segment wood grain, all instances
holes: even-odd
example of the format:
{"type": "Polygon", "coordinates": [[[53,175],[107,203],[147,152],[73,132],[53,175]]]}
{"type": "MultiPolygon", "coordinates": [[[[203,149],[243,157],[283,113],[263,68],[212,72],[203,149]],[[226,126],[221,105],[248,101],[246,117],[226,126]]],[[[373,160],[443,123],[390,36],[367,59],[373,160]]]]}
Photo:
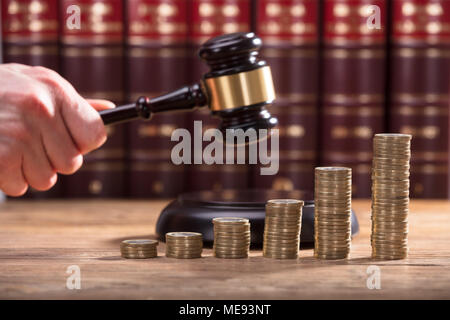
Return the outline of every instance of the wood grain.
{"type": "Polygon", "coordinates": [[[17,299],[83,299],[303,299],[417,299],[450,298],[450,201],[413,201],[411,205],[410,222],[410,254],[408,259],[395,261],[374,261],[370,259],[370,201],[355,200],[353,204],[361,225],[361,232],[353,240],[351,258],[344,261],[322,261],[312,258],[313,250],[302,250],[297,261],[274,260],[263,258],[260,251],[252,251],[250,258],[242,260],[223,260],[212,257],[211,250],[204,250],[204,259],[179,260],[164,258],[164,244],[159,244],[159,258],[146,260],[126,260],[119,257],[119,244],[122,239],[153,236],[157,218],[166,201],[74,201],[42,202],[11,201],[0,205],[0,298],[17,299]],[[81,269],[81,290],[70,290],[66,288],[66,268],[71,265],[78,265],[81,269]],[[366,285],[367,275],[366,270],[371,264],[381,267],[381,290],[369,290],[366,285]]]}

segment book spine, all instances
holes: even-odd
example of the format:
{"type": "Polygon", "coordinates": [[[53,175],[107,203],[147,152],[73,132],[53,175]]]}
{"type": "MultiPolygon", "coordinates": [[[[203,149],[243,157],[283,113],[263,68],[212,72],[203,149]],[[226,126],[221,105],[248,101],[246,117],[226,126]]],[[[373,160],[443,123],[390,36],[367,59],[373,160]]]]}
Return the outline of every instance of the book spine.
{"type": "Polygon", "coordinates": [[[321,84],[322,93],[321,110],[321,164],[327,166],[344,166],[353,168],[353,196],[366,198],[371,196],[370,178],[372,155],[372,144],[373,134],[385,131],[385,109],[386,65],[386,27],[387,13],[385,0],[349,0],[335,1],[325,0],[323,11],[324,23],[321,84]]]}
{"type": "Polygon", "coordinates": [[[4,63],[12,62],[35,66],[43,66],[58,71],[58,32],[57,1],[53,0],[45,0],[35,1],[33,6],[30,1],[20,0],[3,0],[1,8],[2,18],[3,58],[4,63]]]}
{"type": "Polygon", "coordinates": [[[317,163],[317,141],[318,93],[318,75],[319,71],[318,56],[319,33],[318,26],[319,1],[305,0],[264,0],[256,2],[256,32],[263,40],[262,58],[267,61],[271,68],[276,92],[276,99],[274,104],[268,108],[272,114],[278,118],[279,124],[279,172],[275,175],[260,176],[260,166],[255,166],[252,171],[251,186],[255,188],[266,188],[289,191],[294,190],[313,191],[314,181],[314,168],[317,163]]]}
{"type": "MultiPolygon", "coordinates": [[[[188,30],[189,48],[188,60],[189,68],[189,81],[193,83],[197,82],[201,79],[203,74],[208,71],[207,64],[199,59],[197,52],[201,44],[210,38],[223,34],[237,32],[250,32],[250,12],[251,4],[250,0],[189,0],[189,26],[188,30]]],[[[248,185],[248,166],[244,164],[214,165],[210,165],[204,164],[192,164],[187,167],[187,176],[188,182],[186,187],[186,191],[190,191],[218,189],[235,189],[246,188],[248,185]]],[[[213,118],[209,108],[204,108],[191,113],[188,126],[191,133],[193,132],[194,121],[202,121],[203,134],[207,129],[214,128],[218,128],[220,122],[218,118],[213,118]]],[[[209,143],[205,141],[203,148],[209,143]]]]}
{"type": "MultiPolygon", "coordinates": [[[[22,0],[5,0],[1,2],[2,26],[2,37],[3,63],[17,63],[35,66],[42,66],[59,72],[58,51],[58,25],[57,8],[58,2],[55,0],[42,0],[33,2],[22,0]]],[[[23,196],[26,198],[53,198],[62,196],[64,188],[63,183],[60,178],[55,186],[48,191],[42,192],[31,189],[23,196]]]]}
{"type": "MultiPolygon", "coordinates": [[[[60,8],[61,39],[62,51],[61,67],[63,76],[67,79],[84,98],[97,98],[108,99],[118,104],[124,101],[123,82],[124,78],[123,37],[123,4],[121,0],[78,0],[76,4],[80,9],[81,17],[80,28],[72,28],[66,21],[73,18],[73,13],[68,12],[67,8],[75,3],[71,0],[62,0],[60,8]]],[[[124,167],[125,147],[124,126],[107,126],[108,136],[108,141],[99,149],[85,156],[84,163],[81,169],[74,175],[65,177],[67,197],[120,197],[124,195],[125,175],[124,167]]]]}
{"type": "Polygon", "coordinates": [[[450,73],[450,1],[424,1],[414,0],[406,2],[402,1],[394,1],[392,8],[391,55],[391,70],[390,74],[391,82],[389,124],[391,131],[412,134],[411,181],[411,197],[428,198],[446,198],[448,190],[448,166],[449,120],[448,113],[450,73]]]}
{"type": "MultiPolygon", "coordinates": [[[[128,0],[127,5],[127,28],[126,32],[127,52],[127,79],[129,100],[134,101],[140,96],[153,97],[185,85],[187,78],[186,50],[187,36],[187,5],[185,0],[128,0]]],[[[129,172],[128,189],[131,197],[148,198],[163,198],[174,197],[184,190],[184,165],[174,165],[171,159],[171,150],[177,142],[171,142],[171,136],[173,131],[178,128],[186,128],[188,112],[171,113],[154,115],[150,121],[137,121],[130,124],[128,145],[130,149],[128,162],[129,172]]]]}

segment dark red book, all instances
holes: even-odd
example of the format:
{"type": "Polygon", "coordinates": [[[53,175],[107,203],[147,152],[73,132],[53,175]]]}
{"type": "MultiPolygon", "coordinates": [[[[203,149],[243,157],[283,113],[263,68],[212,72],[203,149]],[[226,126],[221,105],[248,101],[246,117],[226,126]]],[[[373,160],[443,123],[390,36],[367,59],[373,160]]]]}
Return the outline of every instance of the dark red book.
{"type": "MultiPolygon", "coordinates": [[[[250,14],[251,4],[250,0],[189,0],[189,26],[188,30],[189,50],[188,58],[189,72],[189,82],[194,83],[199,81],[204,73],[208,71],[206,64],[199,59],[197,52],[201,44],[210,38],[216,36],[223,34],[237,32],[246,32],[250,31],[250,14]]],[[[236,189],[248,187],[248,166],[244,164],[216,165],[208,165],[204,163],[202,164],[192,164],[188,166],[186,191],[220,189],[236,189]]],[[[193,131],[194,121],[202,121],[202,126],[203,132],[210,128],[217,128],[220,121],[212,117],[209,108],[203,108],[190,114],[188,126],[192,134],[193,131]]],[[[204,142],[203,147],[209,144],[209,142],[204,142]]]]}
{"type": "Polygon", "coordinates": [[[400,1],[394,1],[392,7],[391,62],[390,111],[389,115],[390,131],[412,134],[411,181],[411,196],[423,198],[446,198],[448,191],[448,160],[449,126],[448,115],[449,105],[450,61],[450,1],[433,1],[415,0],[406,2],[400,1]]]}
{"type": "MultiPolygon", "coordinates": [[[[75,3],[80,7],[81,17],[80,29],[74,28],[70,29],[66,22],[71,14],[66,12],[69,6],[74,5],[74,1],[64,0],[60,4],[61,38],[61,71],[63,75],[83,97],[108,99],[118,104],[124,102],[124,83],[123,16],[123,4],[121,0],[80,0],[75,3]]],[[[66,197],[120,197],[124,195],[125,177],[125,153],[124,126],[118,125],[108,127],[108,141],[99,149],[85,156],[85,162],[81,169],[76,174],[66,177],[66,197]]]]}
{"type": "MultiPolygon", "coordinates": [[[[58,47],[58,1],[54,0],[44,0],[31,2],[23,0],[4,0],[1,4],[2,28],[2,37],[3,63],[17,63],[35,66],[42,66],[59,72],[58,47]]],[[[24,197],[41,198],[50,198],[62,196],[63,190],[63,183],[60,179],[51,190],[44,192],[37,191],[30,189],[24,197]]]]}
{"type": "Polygon", "coordinates": [[[374,134],[385,131],[385,101],[386,79],[386,27],[387,13],[385,0],[347,0],[337,1],[325,0],[323,11],[323,42],[321,84],[322,93],[321,110],[321,165],[332,166],[345,166],[353,169],[353,196],[367,198],[371,196],[371,185],[370,181],[372,156],[372,141],[374,134]],[[377,13],[377,9],[370,9],[371,5],[379,8],[379,27],[372,24],[368,25],[369,17],[377,13]]]}
{"type": "Polygon", "coordinates": [[[32,5],[28,0],[5,0],[1,2],[2,22],[3,60],[4,63],[12,62],[35,66],[43,66],[58,71],[58,0],[46,0],[34,1],[32,5]]]}
{"type": "Polygon", "coordinates": [[[279,172],[275,175],[260,175],[260,166],[252,168],[251,186],[257,188],[269,188],[277,190],[306,190],[312,192],[314,185],[314,168],[317,164],[318,152],[317,146],[318,88],[318,75],[319,71],[318,56],[319,32],[318,1],[305,0],[255,1],[256,7],[256,32],[263,42],[262,58],[267,61],[271,68],[276,92],[276,99],[274,105],[268,108],[272,114],[278,118],[279,124],[279,137],[280,145],[279,172]]]}
{"type": "MultiPolygon", "coordinates": [[[[154,97],[185,85],[187,80],[186,46],[187,38],[187,4],[185,0],[128,0],[127,5],[127,18],[128,24],[126,30],[127,54],[126,64],[127,68],[128,100],[135,101],[140,96],[154,97]]],[[[188,112],[177,112],[176,113],[156,114],[148,121],[137,121],[130,124],[128,145],[129,149],[129,157],[128,161],[129,173],[127,184],[130,197],[174,197],[184,190],[185,171],[183,165],[175,165],[171,160],[171,150],[176,143],[171,141],[172,132],[176,129],[186,127],[188,112]]]]}

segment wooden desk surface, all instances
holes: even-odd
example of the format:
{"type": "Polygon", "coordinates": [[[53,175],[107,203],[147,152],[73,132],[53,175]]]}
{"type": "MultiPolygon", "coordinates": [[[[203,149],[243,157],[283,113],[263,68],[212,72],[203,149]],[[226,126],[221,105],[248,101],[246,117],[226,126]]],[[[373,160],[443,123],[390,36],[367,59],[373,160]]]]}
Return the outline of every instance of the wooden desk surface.
{"type": "Polygon", "coordinates": [[[168,259],[164,257],[164,244],[159,244],[159,258],[146,260],[126,260],[119,257],[119,244],[122,239],[148,237],[153,234],[157,216],[167,202],[135,201],[101,201],[27,202],[17,201],[0,204],[0,298],[75,299],[88,298],[107,299],[111,298],[128,299],[336,299],[359,299],[450,298],[450,201],[413,201],[411,205],[410,224],[410,256],[407,260],[387,261],[374,261],[370,259],[370,201],[355,200],[353,204],[361,225],[361,233],[353,240],[351,258],[345,261],[320,261],[313,258],[313,250],[302,250],[298,260],[274,260],[263,258],[260,251],[251,251],[251,258],[240,260],[226,260],[213,258],[210,250],[204,250],[204,258],[191,260],[168,259]],[[67,290],[66,285],[67,276],[66,270],[70,265],[78,265],[81,270],[81,290],[67,290]],[[381,290],[369,290],[366,285],[367,269],[372,264],[381,268],[381,290]]]}

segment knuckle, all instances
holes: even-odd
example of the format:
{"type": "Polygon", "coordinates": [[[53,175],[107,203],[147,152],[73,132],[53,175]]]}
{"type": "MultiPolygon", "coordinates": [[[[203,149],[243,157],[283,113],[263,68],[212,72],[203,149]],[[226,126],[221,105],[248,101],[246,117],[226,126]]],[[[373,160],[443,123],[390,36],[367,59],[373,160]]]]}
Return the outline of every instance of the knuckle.
{"type": "Polygon", "coordinates": [[[37,78],[49,88],[51,92],[53,92],[58,99],[62,101],[68,101],[69,104],[73,103],[71,95],[71,87],[66,80],[53,70],[37,66],[39,67],[32,67],[38,70],[38,74],[37,78]]]}
{"type": "Polygon", "coordinates": [[[26,105],[26,112],[30,112],[34,115],[48,115],[50,114],[51,102],[47,98],[45,94],[44,96],[40,90],[41,89],[35,88],[34,89],[27,93],[24,97],[24,105],[26,105]]]}
{"type": "Polygon", "coordinates": [[[57,73],[54,71],[50,69],[40,66],[33,66],[32,69],[36,74],[41,75],[47,76],[50,77],[57,73]]]}
{"type": "Polygon", "coordinates": [[[49,71],[44,72],[40,78],[43,82],[52,88],[62,90],[63,86],[61,79],[62,79],[57,73],[51,70],[47,70],[49,71]]]}

